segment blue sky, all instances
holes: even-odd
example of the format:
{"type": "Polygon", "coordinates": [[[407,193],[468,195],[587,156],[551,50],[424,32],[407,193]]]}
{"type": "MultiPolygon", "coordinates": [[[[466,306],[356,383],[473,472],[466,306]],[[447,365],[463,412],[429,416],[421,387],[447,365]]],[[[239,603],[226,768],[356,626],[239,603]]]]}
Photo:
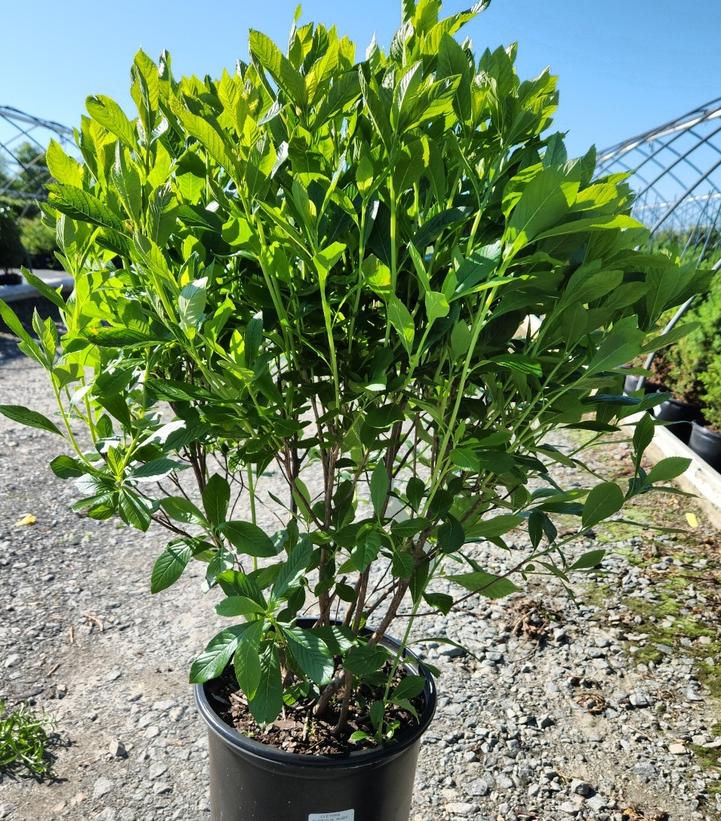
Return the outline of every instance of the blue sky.
{"type": "MultiPolygon", "coordinates": [[[[603,0],[493,0],[492,7],[466,28],[477,50],[518,40],[520,75],[533,76],[548,64],[560,78],[561,102],[556,122],[558,128],[569,131],[569,150],[579,154],[594,142],[601,148],[654,126],[721,94],[720,0],[603,0]]],[[[296,0],[202,0],[123,0],[119,2],[35,0],[28,6],[18,2],[4,3],[0,16],[0,103],[73,126],[78,123],[87,94],[105,93],[129,108],[128,71],[135,50],[141,46],[155,58],[164,47],[172,52],[174,73],[216,74],[247,54],[247,29],[259,28],[284,45],[296,0]]],[[[375,31],[380,42],[387,45],[399,19],[399,3],[393,0],[306,0],[302,19],[334,23],[364,48],[375,31]]],[[[445,7],[449,13],[469,6],[472,0],[447,0],[445,7]]]]}

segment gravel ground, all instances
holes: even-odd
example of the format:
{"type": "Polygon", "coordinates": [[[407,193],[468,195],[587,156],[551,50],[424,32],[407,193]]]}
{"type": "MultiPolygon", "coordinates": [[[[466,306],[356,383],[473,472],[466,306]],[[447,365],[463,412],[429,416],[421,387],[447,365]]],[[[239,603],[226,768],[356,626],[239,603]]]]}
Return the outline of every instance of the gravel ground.
{"type": "MultiPolygon", "coordinates": [[[[721,694],[721,557],[719,536],[686,498],[646,498],[634,515],[685,528],[685,513],[695,509],[700,526],[689,534],[660,535],[615,523],[578,546],[579,553],[599,544],[610,550],[600,582],[580,587],[575,603],[550,582],[536,579],[527,593],[499,603],[471,602],[444,622],[433,617],[419,620],[417,638],[446,634],[468,646],[469,654],[431,640],[422,647],[441,670],[439,710],[422,746],[412,821],[471,819],[490,821],[595,819],[611,821],[721,819],[721,712],[715,696],[721,694]]],[[[190,570],[178,585],[153,598],[148,591],[150,569],[165,536],[156,530],[145,534],[82,518],[69,511],[74,489],[49,473],[47,455],[57,446],[51,435],[23,428],[0,416],[0,698],[34,703],[54,719],[60,743],[55,749],[57,781],[0,780],[0,819],[99,819],[115,821],[208,818],[206,740],[186,681],[189,664],[219,623],[209,602],[200,602],[200,568],[190,570]],[[27,513],[37,517],[34,526],[15,524],[27,513]]],[[[44,373],[16,353],[14,343],[0,334],[0,402],[23,404],[52,415],[44,373]]],[[[595,453],[599,468],[609,477],[623,473],[624,445],[609,445],[595,453]]],[[[490,568],[501,568],[505,557],[497,549],[477,549],[490,568]]]]}

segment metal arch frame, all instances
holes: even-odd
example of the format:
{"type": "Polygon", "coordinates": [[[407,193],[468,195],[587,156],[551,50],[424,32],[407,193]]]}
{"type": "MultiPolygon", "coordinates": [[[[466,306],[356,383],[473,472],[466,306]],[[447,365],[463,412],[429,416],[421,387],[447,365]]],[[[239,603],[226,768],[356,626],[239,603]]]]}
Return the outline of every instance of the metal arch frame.
{"type": "MultiPolygon", "coordinates": [[[[0,154],[8,155],[15,167],[26,172],[32,172],[46,150],[47,146],[40,142],[32,132],[39,129],[49,132],[62,144],[66,146],[72,143],[73,131],[64,125],[55,121],[34,116],[11,106],[0,106],[0,120],[14,127],[15,133],[10,140],[0,141],[0,154]],[[21,161],[13,149],[12,144],[22,138],[38,149],[36,157],[30,163],[21,161]]],[[[22,191],[7,185],[0,186],[0,195],[25,203],[23,214],[32,203],[46,198],[46,194],[43,188],[22,191]]]]}
{"type": "Polygon", "coordinates": [[[615,166],[626,172],[639,183],[634,208],[636,215],[648,224],[652,237],[675,215],[674,225],[690,228],[682,254],[693,253],[701,245],[700,258],[719,243],[710,244],[718,223],[721,206],[721,174],[717,173],[721,167],[721,125],[708,128],[710,122],[721,118],[721,96],[677,118],[617,144],[601,152],[598,159],[596,176],[601,177],[611,172],[615,166]],[[703,148],[716,154],[709,166],[694,154],[703,148]],[[661,184],[663,180],[673,183],[680,192],[671,198],[661,184]],[[647,167],[660,169],[647,175],[647,167]],[[706,190],[698,193],[699,187],[705,184],[706,190]]]}
{"type": "MultiPolygon", "coordinates": [[[[654,221],[650,226],[650,237],[654,236],[680,209],[684,209],[694,220],[688,219],[689,234],[681,254],[683,258],[692,253],[697,263],[704,259],[721,216],[721,173],[714,175],[721,167],[721,149],[714,139],[721,143],[721,124],[702,133],[700,127],[721,118],[721,96],[679,117],[655,128],[617,144],[600,153],[597,165],[597,177],[606,176],[615,165],[620,167],[641,182],[643,186],[637,193],[637,212],[646,210],[654,221]],[[661,194],[657,186],[665,177],[678,185],[680,193],[671,199],[658,196],[655,201],[650,201],[652,193],[661,194]],[[705,171],[692,155],[701,148],[711,149],[717,156],[705,171]],[[650,164],[657,166],[662,170],[649,181],[640,171],[650,164]],[[675,170],[679,167],[695,172],[693,178],[682,181],[675,170]],[[710,183],[706,193],[693,195],[703,183],[710,183]],[[675,158],[666,165],[662,160],[666,151],[675,158]],[[687,145],[674,145],[685,137],[694,139],[687,145]],[[688,207],[695,202],[701,207],[694,211],[688,207]],[[634,151],[640,155],[640,162],[634,163],[634,151]]],[[[671,331],[694,303],[693,296],[678,308],[663,330],[664,334],[671,331]]],[[[646,370],[650,367],[656,355],[655,351],[649,354],[645,362],[646,370]]],[[[721,258],[712,267],[714,273],[721,271],[721,258]]],[[[641,377],[639,387],[643,387],[646,377],[641,377]]]]}

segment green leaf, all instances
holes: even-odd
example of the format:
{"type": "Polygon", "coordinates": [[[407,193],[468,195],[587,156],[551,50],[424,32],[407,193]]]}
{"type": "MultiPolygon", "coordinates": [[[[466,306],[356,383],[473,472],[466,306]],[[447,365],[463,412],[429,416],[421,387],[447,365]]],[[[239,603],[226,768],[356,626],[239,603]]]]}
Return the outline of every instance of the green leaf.
{"type": "Polygon", "coordinates": [[[524,517],[516,514],[501,514],[490,519],[478,521],[472,527],[466,535],[475,539],[492,539],[497,538],[512,530],[524,521],[524,517]]]}
{"type": "Polygon", "coordinates": [[[634,358],[638,353],[642,341],[645,335],[643,331],[638,330],[637,317],[628,315],[615,324],[613,328],[603,339],[596,353],[588,366],[588,375],[619,367],[634,358]]]}
{"type": "Polygon", "coordinates": [[[65,152],[58,142],[51,138],[45,156],[46,163],[51,175],[57,182],[81,188],[83,183],[83,166],[65,152]]]}
{"type": "Polygon", "coordinates": [[[25,329],[17,316],[14,312],[4,301],[0,300],[0,317],[10,330],[14,334],[21,340],[19,347],[24,353],[32,358],[44,367],[48,367],[44,354],[36,343],[25,329]]]}
{"type": "Polygon", "coordinates": [[[397,332],[406,351],[410,354],[415,336],[415,328],[412,316],[405,305],[395,296],[389,296],[387,302],[387,312],[388,320],[397,332]]]}
{"type": "Polygon", "coordinates": [[[436,319],[446,317],[450,310],[450,306],[446,297],[443,293],[434,291],[427,291],[424,298],[425,302],[425,306],[429,324],[432,324],[436,319]]]}
{"type": "Polygon", "coordinates": [[[647,482],[651,484],[658,482],[667,481],[677,478],[685,472],[691,463],[691,459],[683,457],[670,457],[660,460],[650,471],[646,478],[647,482]]]}
{"type": "Polygon", "coordinates": [[[261,528],[249,522],[233,520],[224,522],[220,527],[222,533],[240,552],[253,557],[272,557],[277,555],[279,549],[272,540],[261,528]]]}
{"type": "Polygon", "coordinates": [[[352,648],[345,657],[344,663],[344,667],[355,675],[363,677],[375,672],[381,668],[388,657],[388,652],[383,647],[366,645],[361,645],[352,648]]]}
{"type": "Polygon", "coordinates": [[[170,105],[173,112],[181,122],[186,131],[204,147],[212,159],[234,178],[239,177],[236,163],[232,157],[231,150],[224,137],[222,132],[212,119],[198,116],[191,112],[179,97],[170,97],[170,105]]]}
{"type": "Polygon", "coordinates": [[[251,599],[260,605],[264,612],[267,607],[262,591],[255,577],[246,575],[242,571],[230,570],[225,570],[218,574],[217,579],[218,583],[223,591],[227,596],[243,596],[251,599]]]}
{"type": "Polygon", "coordinates": [[[341,566],[340,570],[344,573],[352,571],[362,572],[368,568],[376,559],[380,551],[382,544],[382,538],[380,533],[373,530],[359,537],[358,543],[353,548],[349,559],[341,566]]]}
{"type": "Polygon", "coordinates": [[[205,517],[199,509],[190,501],[182,497],[167,497],[160,500],[159,504],[171,519],[187,524],[195,524],[202,525],[207,524],[205,517]]]}
{"type": "Polygon", "coordinates": [[[383,721],[385,710],[385,706],[383,700],[376,700],[371,705],[369,712],[372,725],[377,731],[381,728],[383,721]]]}
{"type": "Polygon", "coordinates": [[[293,66],[271,39],[266,35],[259,31],[251,29],[249,33],[249,49],[252,55],[262,67],[266,70],[295,105],[304,106],[306,101],[306,88],[304,78],[293,66]]]}
{"type": "Polygon", "coordinates": [[[540,240],[584,232],[593,232],[606,230],[640,228],[644,227],[638,221],[627,215],[620,214],[607,217],[595,217],[579,219],[545,230],[535,237],[540,240]]]}
{"type": "Polygon", "coordinates": [[[51,204],[58,210],[74,219],[105,227],[111,228],[122,233],[124,229],[123,223],[119,216],[110,209],[103,201],[91,194],[78,188],[58,183],[48,186],[51,204]]]}
{"type": "Polygon", "coordinates": [[[413,699],[420,695],[423,691],[427,682],[423,676],[411,675],[406,675],[401,681],[393,690],[389,699],[396,704],[398,700],[413,699]]]}
{"type": "Polygon", "coordinates": [[[499,599],[521,590],[507,578],[501,577],[481,571],[468,572],[470,573],[450,575],[447,578],[474,593],[478,593],[490,599],[499,599]]]}
{"type": "Polygon", "coordinates": [[[591,489],[584,504],[582,516],[582,524],[584,528],[590,527],[608,518],[620,510],[624,503],[624,495],[619,486],[611,482],[605,482],[591,489]]]}
{"type": "Polygon", "coordinates": [[[86,467],[78,460],[66,455],[61,455],[54,458],[50,463],[51,469],[56,476],[63,479],[78,478],[86,473],[86,467]]]}
{"type": "Polygon", "coordinates": [[[291,586],[302,573],[308,569],[311,559],[313,551],[311,542],[302,536],[291,552],[287,559],[282,563],[274,584],[272,592],[273,597],[277,599],[283,597],[291,586]]]}
{"type": "Polygon", "coordinates": [[[219,474],[214,474],[209,480],[203,490],[202,495],[203,506],[207,515],[209,522],[213,525],[217,526],[223,523],[227,512],[230,498],[230,487],[228,482],[224,477],[219,474]]]}
{"type": "Polygon", "coordinates": [[[131,149],[135,147],[136,140],[134,127],[120,106],[112,99],[103,95],[89,96],[86,101],[86,107],[91,117],[116,136],[131,149]]]}
{"type": "Polygon", "coordinates": [[[655,425],[652,416],[645,412],[635,427],[633,437],[634,461],[637,468],[640,464],[642,455],[653,440],[655,431],[655,425]]]}
{"type": "Polygon", "coordinates": [[[250,711],[255,719],[259,724],[268,724],[276,719],[282,708],[283,700],[282,682],[279,658],[277,650],[274,644],[268,644],[263,649],[260,655],[260,679],[254,696],[249,702],[250,711]]]}
{"type": "Polygon", "coordinates": [[[382,518],[388,494],[390,488],[387,470],[383,462],[379,462],[373,471],[370,482],[370,490],[373,507],[377,517],[382,518]]]}
{"type": "Polygon", "coordinates": [[[242,635],[234,654],[233,663],[237,682],[249,701],[254,698],[261,680],[262,673],[259,649],[260,640],[262,635],[263,624],[260,620],[248,625],[242,635]]]}
{"type": "MultiPolygon", "coordinates": [[[[46,299],[58,307],[61,311],[65,309],[66,305],[65,301],[59,292],[63,286],[56,288],[51,287],[25,267],[21,265],[21,271],[26,281],[46,299]]],[[[52,322],[51,318],[47,318],[45,322],[52,322]]]]}
{"type": "Polygon", "coordinates": [[[190,675],[190,683],[199,684],[204,683],[220,675],[224,670],[236,649],[243,633],[249,625],[241,625],[227,628],[216,635],[209,643],[202,654],[198,656],[191,666],[190,675]]]}
{"type": "Polygon", "coordinates": [[[569,570],[572,571],[593,569],[599,565],[606,554],[606,551],[602,549],[587,551],[576,561],[570,566],[569,570]]]}
{"type": "Polygon", "coordinates": [[[327,644],[318,636],[311,631],[297,627],[283,629],[283,634],[286,638],[291,655],[302,672],[316,684],[321,685],[329,682],[335,670],[335,665],[327,644]]]}
{"type": "Polygon", "coordinates": [[[162,457],[150,461],[132,470],[130,477],[135,480],[158,481],[175,471],[183,470],[189,467],[186,463],[177,460],[173,460],[166,457],[162,457]]]}
{"type": "Polygon", "coordinates": [[[264,612],[264,608],[256,601],[246,596],[238,595],[226,597],[216,605],[216,613],[221,616],[231,617],[238,616],[252,616],[264,612]]]}
{"type": "Polygon", "coordinates": [[[569,211],[570,206],[568,189],[561,172],[553,168],[545,168],[532,178],[522,191],[521,195],[512,212],[508,223],[507,234],[513,245],[514,253],[555,224],[569,211]]]}
{"type": "Polygon", "coordinates": [[[422,480],[418,477],[411,477],[408,481],[406,489],[406,496],[413,510],[417,512],[419,509],[425,490],[425,486],[422,480]]]}
{"type": "Polygon", "coordinates": [[[154,565],[151,576],[151,592],[156,593],[168,588],[179,579],[193,555],[191,547],[185,543],[170,544],[159,556],[154,565]]]}
{"type": "Polygon", "coordinates": [[[443,615],[447,615],[454,603],[453,597],[449,595],[441,593],[426,593],[422,596],[429,606],[440,611],[443,615]]]}
{"type": "Polygon", "coordinates": [[[62,435],[60,431],[55,424],[40,413],[18,405],[0,405],[0,413],[8,418],[25,426],[47,431],[58,435],[62,435]]]}
{"type": "Polygon", "coordinates": [[[207,296],[207,276],[186,285],[181,291],[178,300],[179,317],[181,325],[186,331],[190,329],[196,330],[200,328],[203,322],[207,296]]]}

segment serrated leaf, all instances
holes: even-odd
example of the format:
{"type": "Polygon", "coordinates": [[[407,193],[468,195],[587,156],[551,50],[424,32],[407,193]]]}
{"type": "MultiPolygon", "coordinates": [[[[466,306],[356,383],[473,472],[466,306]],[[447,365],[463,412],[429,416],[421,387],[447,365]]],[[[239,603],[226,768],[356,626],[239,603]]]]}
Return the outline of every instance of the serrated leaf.
{"type": "Polygon", "coordinates": [[[85,466],[78,460],[66,455],[61,455],[54,458],[50,463],[51,469],[56,476],[63,479],[77,478],[83,475],[86,471],[85,466]]]}
{"type": "Polygon", "coordinates": [[[120,106],[112,99],[103,95],[89,96],[86,101],[86,107],[91,117],[116,136],[131,149],[135,147],[136,140],[134,127],[120,106]]]}
{"type": "Polygon", "coordinates": [[[272,591],[273,598],[282,598],[297,579],[304,571],[308,569],[313,552],[312,545],[307,539],[301,538],[293,549],[288,557],[282,564],[277,576],[272,591]]]}
{"type": "Polygon", "coordinates": [[[202,493],[203,506],[209,522],[213,525],[218,526],[224,521],[228,508],[230,496],[230,487],[228,482],[224,477],[219,474],[214,474],[208,481],[202,493]]]}
{"type": "Polygon", "coordinates": [[[389,699],[396,704],[400,700],[413,699],[420,695],[423,691],[427,682],[423,676],[410,675],[406,675],[401,681],[393,690],[389,699]]]}
{"type": "Polygon", "coordinates": [[[312,631],[297,627],[283,628],[283,634],[286,638],[291,655],[302,672],[316,684],[322,685],[330,681],[335,669],[335,665],[329,649],[325,642],[312,631]]]}
{"type": "Polygon", "coordinates": [[[48,186],[51,204],[58,210],[74,219],[124,232],[124,226],[122,220],[102,201],[88,192],[72,186],[57,183],[48,186]]]}
{"type": "Polygon", "coordinates": [[[190,675],[190,683],[199,684],[204,683],[220,675],[226,667],[237,647],[240,639],[248,625],[229,627],[217,634],[208,644],[203,653],[198,656],[191,666],[190,675]]]}
{"type": "Polygon", "coordinates": [[[171,544],[161,553],[154,565],[151,576],[151,592],[156,593],[168,588],[179,579],[193,555],[191,547],[187,543],[171,544]]]}
{"type": "Polygon", "coordinates": [[[383,647],[367,645],[362,645],[351,648],[345,658],[344,663],[345,669],[360,677],[366,676],[380,669],[383,665],[388,657],[388,652],[383,647]]]}
{"type": "Polygon", "coordinates": [[[234,595],[221,600],[216,606],[215,610],[218,615],[227,617],[244,616],[252,616],[263,612],[263,607],[256,601],[248,597],[240,595],[234,595]]]}
{"type": "Polygon", "coordinates": [[[259,557],[272,557],[278,554],[279,549],[272,540],[261,528],[249,522],[234,520],[222,523],[220,529],[223,534],[240,552],[250,556],[259,557]]]}
{"type": "Polygon", "coordinates": [[[254,696],[249,702],[250,711],[255,719],[259,724],[268,724],[276,719],[282,708],[283,702],[282,698],[283,692],[280,665],[277,649],[274,644],[268,644],[262,650],[259,658],[260,666],[260,676],[257,688],[254,696]]]}
{"type": "Polygon", "coordinates": [[[170,459],[166,457],[162,457],[150,461],[136,468],[131,472],[130,477],[135,480],[159,481],[166,476],[175,471],[183,470],[189,467],[186,463],[170,459]]]}
{"type": "Polygon", "coordinates": [[[233,660],[234,670],[237,682],[249,701],[254,698],[261,680],[262,675],[259,646],[263,628],[263,623],[259,621],[248,625],[242,635],[234,654],[233,660]]]}

